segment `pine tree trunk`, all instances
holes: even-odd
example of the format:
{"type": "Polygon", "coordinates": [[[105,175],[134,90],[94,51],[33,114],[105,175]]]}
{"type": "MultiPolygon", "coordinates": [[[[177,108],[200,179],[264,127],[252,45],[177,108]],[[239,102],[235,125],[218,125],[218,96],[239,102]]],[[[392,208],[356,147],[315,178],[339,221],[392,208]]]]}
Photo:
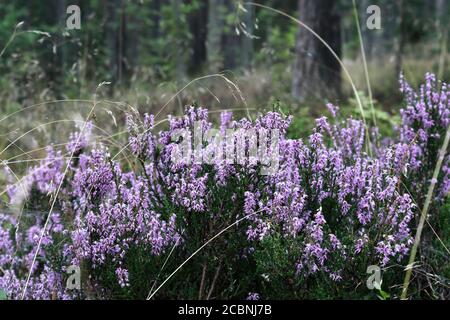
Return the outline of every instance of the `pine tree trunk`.
{"type": "MultiPolygon", "coordinates": [[[[297,101],[302,103],[312,100],[334,97],[339,96],[341,79],[340,72],[340,66],[338,62],[324,45],[313,35],[303,27],[300,27],[297,36],[295,49],[296,55],[293,68],[292,95],[297,101]]],[[[298,4],[299,10],[299,19],[323,38],[330,46],[339,57],[341,54],[341,22],[340,16],[336,11],[336,1],[332,0],[299,0],[298,4]]]]}
{"type": "Polygon", "coordinates": [[[253,56],[253,39],[248,35],[253,35],[254,30],[253,26],[254,26],[254,6],[247,8],[247,12],[244,14],[242,19],[245,24],[245,29],[248,34],[246,35],[241,32],[242,54],[242,66],[247,69],[250,69],[251,67],[253,56]]]}
{"type": "Polygon", "coordinates": [[[209,72],[216,72],[220,71],[223,67],[223,57],[221,48],[222,38],[222,33],[224,22],[223,12],[224,10],[223,8],[224,0],[208,0],[208,19],[207,28],[208,30],[206,47],[207,51],[207,58],[208,68],[209,72]]]}
{"type": "MultiPolygon", "coordinates": [[[[139,66],[140,39],[141,34],[143,33],[142,24],[142,20],[140,16],[134,18],[129,12],[125,12],[126,16],[127,26],[127,31],[126,52],[128,72],[130,77],[131,77],[139,66]]],[[[140,5],[136,0],[128,4],[134,8],[140,5]]]]}
{"type": "Polygon", "coordinates": [[[106,34],[106,39],[108,50],[109,56],[110,76],[112,81],[114,82],[118,81],[118,77],[119,71],[118,64],[119,56],[118,52],[119,42],[118,44],[119,36],[118,38],[119,30],[119,24],[118,9],[120,6],[120,0],[116,0],[112,1],[107,1],[106,4],[107,15],[106,34]]]}
{"type": "Polygon", "coordinates": [[[372,4],[371,0],[363,0],[361,1],[361,5],[359,8],[359,16],[361,23],[361,28],[364,45],[365,51],[365,53],[368,59],[372,58],[373,57],[374,49],[374,45],[376,40],[375,38],[377,34],[377,30],[371,30],[367,28],[367,24],[365,23],[364,22],[364,17],[368,17],[366,15],[366,11],[368,7],[372,4]]]}
{"type": "MultiPolygon", "coordinates": [[[[177,50],[176,59],[176,79],[178,84],[182,83],[186,77],[186,69],[185,48],[179,44],[176,49],[177,50]]],[[[180,10],[181,0],[172,0],[172,6],[174,11],[176,24],[176,28],[175,33],[177,36],[180,35],[182,26],[180,22],[181,20],[180,14],[181,14],[180,10]]],[[[181,39],[177,39],[181,42],[181,39]]]]}
{"type": "Polygon", "coordinates": [[[198,5],[200,6],[189,18],[189,23],[190,31],[193,37],[192,44],[192,53],[190,59],[189,71],[194,73],[199,71],[206,61],[206,47],[207,33],[206,22],[208,18],[208,9],[207,2],[202,2],[198,5]]]}
{"type": "Polygon", "coordinates": [[[398,78],[402,70],[403,58],[403,57],[405,42],[404,35],[405,37],[405,32],[404,27],[405,29],[404,20],[404,5],[403,0],[398,0],[397,3],[398,7],[398,11],[399,13],[397,18],[398,28],[399,29],[398,34],[395,55],[395,76],[398,78]]]}

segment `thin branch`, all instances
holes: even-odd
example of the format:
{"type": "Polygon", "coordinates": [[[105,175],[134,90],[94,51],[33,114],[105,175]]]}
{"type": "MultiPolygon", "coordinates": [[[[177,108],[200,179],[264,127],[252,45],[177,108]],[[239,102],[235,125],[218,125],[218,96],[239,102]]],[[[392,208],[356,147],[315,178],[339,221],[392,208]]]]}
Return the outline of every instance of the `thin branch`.
{"type": "Polygon", "coordinates": [[[222,260],[220,260],[219,263],[219,265],[214,276],[213,281],[211,285],[211,287],[209,291],[206,299],[209,300],[212,294],[220,272],[222,265],[222,260]]]}
{"type": "Polygon", "coordinates": [[[205,279],[206,275],[207,267],[207,263],[205,262],[203,266],[202,275],[199,291],[198,299],[201,300],[203,295],[205,279]]]}

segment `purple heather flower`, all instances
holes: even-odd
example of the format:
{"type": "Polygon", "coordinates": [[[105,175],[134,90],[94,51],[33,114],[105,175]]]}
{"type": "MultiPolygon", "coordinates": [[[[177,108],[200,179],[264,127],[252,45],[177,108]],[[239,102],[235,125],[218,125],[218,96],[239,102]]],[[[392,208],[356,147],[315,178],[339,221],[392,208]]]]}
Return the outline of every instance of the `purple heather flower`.
{"type": "Polygon", "coordinates": [[[246,299],[247,300],[260,300],[260,295],[257,293],[249,293],[246,299]]]}

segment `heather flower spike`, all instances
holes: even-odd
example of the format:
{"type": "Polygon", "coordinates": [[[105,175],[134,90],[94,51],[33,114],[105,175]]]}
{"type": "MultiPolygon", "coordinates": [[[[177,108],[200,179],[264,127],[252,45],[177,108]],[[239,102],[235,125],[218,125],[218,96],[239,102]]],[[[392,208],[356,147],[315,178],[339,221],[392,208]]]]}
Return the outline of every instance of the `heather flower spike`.
{"type": "MultiPolygon", "coordinates": [[[[205,267],[205,276],[215,277],[213,267],[221,271],[226,262],[228,272],[243,262],[265,252],[266,244],[278,241],[284,244],[281,251],[287,255],[292,282],[303,282],[315,277],[325,277],[334,283],[346,281],[361,264],[368,263],[386,266],[402,262],[411,249],[413,221],[418,207],[423,201],[424,189],[428,184],[450,117],[449,95],[446,83],[439,83],[433,74],[427,74],[424,84],[416,91],[401,76],[400,88],[405,97],[405,106],[401,111],[402,122],[393,138],[377,147],[372,156],[364,152],[366,131],[363,123],[355,119],[340,120],[338,106],[327,104],[331,117],[319,117],[310,136],[303,139],[289,139],[286,132],[292,119],[275,112],[264,113],[252,121],[245,119],[236,120],[230,112],[222,112],[217,130],[206,109],[188,106],[183,117],[170,117],[167,130],[155,132],[153,115],[144,114],[142,121],[134,115],[127,116],[130,149],[135,157],[137,166],[128,166],[113,159],[108,148],[99,144],[90,146],[88,134],[73,133],[65,151],[75,153],[64,181],[62,172],[67,160],[62,155],[63,150],[50,146],[47,150],[47,158],[29,171],[22,184],[9,186],[8,192],[10,203],[17,203],[37,194],[43,199],[54,195],[57,186],[63,182],[57,201],[57,208],[46,231],[26,295],[27,299],[67,299],[86,298],[88,294],[100,296],[120,292],[119,296],[136,292],[137,280],[145,274],[146,281],[157,279],[157,270],[163,270],[165,258],[189,255],[202,244],[230,224],[245,217],[231,232],[223,235],[215,245],[204,249],[220,258],[205,267]],[[65,271],[70,265],[82,266],[82,282],[90,291],[67,290],[64,282],[67,277],[65,271]],[[239,251],[231,251],[232,245],[238,246],[239,251]],[[264,175],[268,167],[275,169],[264,175]],[[183,142],[189,147],[183,151],[183,142]]],[[[37,239],[43,228],[44,217],[39,215],[13,233],[17,221],[3,213],[0,219],[0,286],[12,300],[19,297],[34,254],[37,239]]],[[[446,154],[441,172],[436,181],[436,204],[440,203],[450,190],[450,158],[446,154]]],[[[243,293],[242,298],[254,300],[261,298],[257,287],[243,293]]]]}

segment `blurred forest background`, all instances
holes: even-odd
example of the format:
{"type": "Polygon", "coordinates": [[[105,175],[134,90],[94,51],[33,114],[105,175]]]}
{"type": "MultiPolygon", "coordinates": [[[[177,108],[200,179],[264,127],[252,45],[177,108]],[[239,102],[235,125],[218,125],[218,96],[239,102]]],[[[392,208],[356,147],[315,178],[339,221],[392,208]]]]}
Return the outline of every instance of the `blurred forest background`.
{"type": "Polygon", "coordinates": [[[36,161],[48,143],[64,143],[68,137],[62,133],[73,131],[73,124],[85,120],[94,99],[99,104],[95,112],[96,125],[106,142],[119,145],[124,112],[129,107],[156,114],[164,105],[164,114],[181,114],[184,105],[195,102],[214,110],[248,108],[252,110],[267,110],[275,106],[296,116],[291,134],[300,137],[312,124],[311,118],[321,114],[327,101],[339,104],[343,110],[359,116],[351,86],[340,64],[318,39],[291,18],[298,19],[318,33],[334,51],[350,74],[368,112],[372,96],[380,126],[388,128],[397,120],[401,102],[397,84],[400,71],[414,85],[420,82],[427,71],[436,73],[441,79],[448,80],[450,72],[447,52],[450,5],[449,0],[357,0],[354,5],[353,0],[265,0],[254,4],[230,0],[48,0],[42,1],[0,0],[0,15],[0,140],[1,158],[13,165],[14,159],[20,164],[36,161]],[[366,24],[369,5],[378,5],[381,10],[381,30],[369,30],[366,24]],[[81,29],[68,30],[68,5],[77,5],[81,10],[81,29]],[[363,42],[365,51],[371,91],[367,85],[361,48],[363,42]],[[222,73],[226,78],[208,75],[222,73]],[[98,83],[108,82],[99,89],[98,83]],[[358,21],[361,29],[361,38],[358,32],[358,21]]]}

